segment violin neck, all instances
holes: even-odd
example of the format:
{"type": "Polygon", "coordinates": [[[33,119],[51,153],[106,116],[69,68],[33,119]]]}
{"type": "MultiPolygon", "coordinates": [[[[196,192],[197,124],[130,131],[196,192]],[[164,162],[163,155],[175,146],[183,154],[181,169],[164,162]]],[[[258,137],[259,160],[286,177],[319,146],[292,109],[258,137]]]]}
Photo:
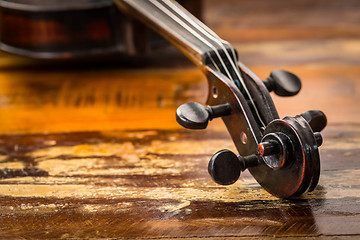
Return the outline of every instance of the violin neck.
{"type": "Polygon", "coordinates": [[[244,75],[243,70],[239,68],[237,56],[236,52],[229,43],[223,40],[204,24],[173,0],[113,0],[121,10],[140,20],[165,38],[181,51],[201,69],[202,69],[206,75],[210,68],[223,74],[228,80],[233,81],[244,97],[248,101],[256,116],[260,125],[265,126],[244,79],[244,75]]]}
{"type": "Polygon", "coordinates": [[[231,63],[234,64],[237,62],[237,55],[235,50],[231,47],[229,43],[223,40],[219,37],[203,23],[195,17],[179,4],[172,0],[114,0],[115,4],[123,11],[140,20],[165,38],[181,51],[191,60],[202,69],[207,66],[209,66],[225,74],[231,63]]]}

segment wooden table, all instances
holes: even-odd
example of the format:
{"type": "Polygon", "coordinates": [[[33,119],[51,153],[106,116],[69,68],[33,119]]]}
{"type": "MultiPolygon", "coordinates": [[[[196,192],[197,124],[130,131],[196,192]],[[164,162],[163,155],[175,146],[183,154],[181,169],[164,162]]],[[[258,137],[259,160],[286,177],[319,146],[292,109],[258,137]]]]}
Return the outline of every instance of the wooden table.
{"type": "Polygon", "coordinates": [[[240,59],[263,79],[275,68],[284,68],[298,74],[303,81],[303,89],[295,98],[274,98],[280,116],[293,116],[309,109],[321,109],[328,115],[329,124],[323,133],[324,143],[321,149],[321,179],[315,191],[293,199],[278,199],[265,192],[246,170],[237,183],[226,187],[214,184],[207,173],[207,163],[213,153],[223,148],[235,149],[221,121],[214,120],[205,131],[187,131],[177,126],[173,113],[179,104],[189,101],[205,102],[207,89],[205,76],[172,48],[149,56],[122,61],[117,64],[95,61],[76,63],[54,63],[34,61],[1,53],[0,61],[0,238],[46,238],[203,239],[268,239],[276,237],[290,239],[358,239],[360,235],[360,120],[360,46],[360,4],[356,1],[320,1],[314,2],[261,1],[222,1],[221,5],[212,0],[206,0],[204,15],[209,24],[222,36],[232,41],[239,51],[240,59]]]}

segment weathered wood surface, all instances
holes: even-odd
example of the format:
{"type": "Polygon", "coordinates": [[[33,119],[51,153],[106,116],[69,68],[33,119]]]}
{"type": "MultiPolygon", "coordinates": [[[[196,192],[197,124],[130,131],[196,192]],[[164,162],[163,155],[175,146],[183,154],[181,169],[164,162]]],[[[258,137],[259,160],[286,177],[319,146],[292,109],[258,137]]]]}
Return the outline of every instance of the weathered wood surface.
{"type": "Polygon", "coordinates": [[[207,173],[207,163],[212,154],[220,148],[234,148],[227,134],[222,131],[207,131],[201,132],[156,130],[76,133],[60,134],[1,136],[1,144],[0,225],[2,230],[0,237],[53,238],[124,237],[128,238],[179,237],[228,237],[259,236],[263,237],[278,236],[316,237],[351,236],[355,238],[360,237],[360,188],[359,153],[360,125],[330,125],[324,135],[325,141],[321,151],[322,161],[322,173],[319,185],[315,191],[292,200],[280,200],[266,193],[247,172],[242,177],[236,184],[226,187],[213,183],[207,173]]]}
{"type": "Polygon", "coordinates": [[[294,98],[274,98],[280,115],[295,115],[310,109],[322,109],[328,115],[329,125],[324,132],[324,144],[321,148],[321,175],[319,185],[315,191],[291,200],[280,200],[266,193],[246,171],[235,185],[225,187],[214,184],[207,173],[207,162],[213,153],[223,148],[234,149],[233,145],[221,121],[213,121],[206,131],[186,131],[177,126],[173,116],[176,106],[187,101],[205,101],[207,89],[205,77],[173,49],[162,53],[124,61],[108,66],[108,62],[59,63],[37,62],[4,54],[0,56],[0,238],[133,238],[248,239],[277,237],[291,239],[358,239],[360,235],[360,163],[358,159],[360,152],[360,30],[360,1],[270,1],[222,1],[221,5],[212,0],[206,0],[204,15],[209,24],[226,39],[232,40],[239,51],[240,58],[263,79],[274,68],[281,67],[297,73],[303,81],[303,90],[294,98]]]}

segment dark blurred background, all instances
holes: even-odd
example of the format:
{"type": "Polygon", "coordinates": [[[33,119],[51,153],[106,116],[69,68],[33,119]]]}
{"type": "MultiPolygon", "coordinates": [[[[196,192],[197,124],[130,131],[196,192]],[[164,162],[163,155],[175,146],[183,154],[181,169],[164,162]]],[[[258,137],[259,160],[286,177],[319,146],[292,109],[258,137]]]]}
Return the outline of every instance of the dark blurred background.
{"type": "Polygon", "coordinates": [[[269,1],[225,0],[220,2],[213,0],[204,0],[204,17],[206,22],[222,37],[232,42],[239,52],[240,60],[249,65],[262,78],[266,78],[268,73],[275,68],[282,68],[290,70],[299,76],[303,81],[303,88],[299,95],[293,98],[279,98],[275,96],[275,100],[278,105],[278,109],[281,115],[293,115],[301,109],[315,108],[322,109],[328,114],[330,123],[349,122],[359,122],[360,108],[357,104],[360,100],[360,2],[355,0],[334,1],[330,0],[310,1],[306,0],[296,1],[287,1],[281,0],[269,1]]]}
{"type": "MultiPolygon", "coordinates": [[[[4,53],[0,54],[0,133],[58,132],[69,131],[95,131],[125,129],[164,128],[179,128],[174,119],[174,112],[178,105],[187,101],[205,101],[207,92],[206,79],[198,69],[173,47],[168,47],[148,55],[125,59],[108,59],[64,62],[39,61],[4,53]]],[[[309,109],[321,109],[327,114],[330,124],[349,123],[360,123],[360,109],[358,104],[360,98],[360,0],[322,0],[314,1],[306,0],[296,1],[274,0],[270,1],[262,0],[253,1],[249,0],[202,0],[202,15],[205,22],[219,35],[232,43],[239,53],[239,59],[257,74],[260,78],[265,79],[273,69],[282,68],[298,75],[303,80],[303,88],[298,96],[291,98],[273,97],[281,117],[288,115],[293,116],[309,109]]]]}

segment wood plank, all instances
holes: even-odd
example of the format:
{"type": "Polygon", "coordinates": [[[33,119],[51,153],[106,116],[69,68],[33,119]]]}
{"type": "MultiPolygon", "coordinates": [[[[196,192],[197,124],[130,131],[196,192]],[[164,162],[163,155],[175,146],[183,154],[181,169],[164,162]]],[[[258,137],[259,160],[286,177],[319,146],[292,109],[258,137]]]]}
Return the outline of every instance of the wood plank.
{"type": "Polygon", "coordinates": [[[324,236],[359,237],[360,211],[359,205],[360,195],[360,167],[357,157],[360,151],[360,124],[339,129],[339,125],[331,125],[324,134],[326,140],[321,150],[322,160],[322,173],[319,185],[315,191],[291,200],[278,199],[265,192],[247,172],[242,177],[236,184],[226,187],[213,183],[207,173],[207,163],[211,155],[220,148],[233,148],[231,140],[224,131],[208,131],[200,133],[189,131],[173,131],[163,130],[73,133],[63,134],[9,135],[0,137],[1,144],[0,221],[2,228],[0,236],[4,238],[65,238],[69,237],[82,238],[111,238],[210,237],[270,237],[274,235],[285,237],[311,237],[324,236]]]}
{"type": "Polygon", "coordinates": [[[357,78],[360,74],[360,30],[360,2],[356,0],[332,1],[295,1],[275,0],[270,1],[226,0],[219,3],[214,0],[204,0],[204,18],[213,29],[236,46],[241,60],[264,80],[273,68],[283,68],[298,74],[303,82],[303,88],[298,96],[291,98],[274,97],[280,116],[293,116],[309,109],[321,109],[328,115],[329,125],[323,133],[325,143],[320,147],[321,161],[321,174],[319,184],[315,191],[293,199],[277,199],[263,190],[246,170],[239,181],[227,188],[213,183],[207,173],[207,163],[213,153],[223,148],[236,150],[221,121],[214,120],[206,131],[189,131],[181,129],[174,120],[174,111],[179,104],[189,101],[205,102],[207,90],[205,77],[172,47],[146,56],[123,59],[90,59],[80,62],[45,62],[31,60],[0,53],[0,238],[8,239],[29,238],[107,238],[134,239],[271,239],[275,238],[296,239],[358,239],[360,235],[360,163],[358,159],[360,151],[360,82],[357,78]]]}

